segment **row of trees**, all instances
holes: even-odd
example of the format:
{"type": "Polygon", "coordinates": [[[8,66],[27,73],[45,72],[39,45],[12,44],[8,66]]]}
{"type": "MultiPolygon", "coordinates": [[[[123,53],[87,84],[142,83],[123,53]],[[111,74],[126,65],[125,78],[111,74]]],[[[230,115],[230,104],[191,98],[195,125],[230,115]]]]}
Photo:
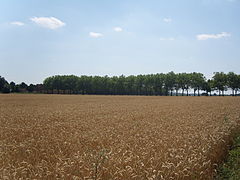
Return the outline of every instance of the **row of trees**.
{"type": "Polygon", "coordinates": [[[45,92],[44,89],[43,84],[39,84],[35,85],[33,84],[27,85],[27,84],[23,82],[19,84],[17,84],[13,82],[8,83],[8,81],[4,79],[6,78],[0,76],[0,92],[5,93],[33,93],[31,92],[41,93],[45,92]]]}
{"type": "Polygon", "coordinates": [[[189,96],[189,92],[193,92],[193,96],[199,95],[204,91],[203,95],[212,95],[212,92],[218,91],[218,95],[224,95],[224,91],[231,89],[232,91],[232,95],[236,95],[240,89],[240,75],[230,72],[226,74],[222,72],[216,72],[211,79],[207,80],[203,74],[194,72],[192,73],[178,73],[170,72],[165,74],[161,73],[157,74],[130,76],[115,76],[111,77],[105,76],[104,77],[98,76],[84,76],[64,75],[62,76],[58,75],[49,77],[44,80],[43,84],[34,85],[34,84],[27,85],[26,83],[16,84],[13,82],[8,83],[4,78],[0,76],[0,92],[6,93],[15,92],[21,92],[28,93],[26,92],[66,94],[91,94],[114,95],[172,95],[185,95],[189,96]]]}
{"type": "Polygon", "coordinates": [[[219,95],[224,95],[224,92],[230,88],[232,91],[232,95],[236,95],[240,87],[240,76],[232,72],[226,74],[222,72],[218,72],[214,73],[212,79],[207,80],[202,73],[178,73],[170,72],[166,74],[161,73],[157,74],[130,76],[115,76],[111,77],[105,76],[104,77],[98,76],[80,76],[80,77],[72,75],[54,76],[46,78],[43,83],[45,89],[47,93],[70,94],[94,94],[117,95],[170,95],[189,95],[189,91],[193,90],[193,95],[200,95],[200,91],[205,91],[205,95],[212,95],[212,92],[216,90],[218,91],[219,95]]]}

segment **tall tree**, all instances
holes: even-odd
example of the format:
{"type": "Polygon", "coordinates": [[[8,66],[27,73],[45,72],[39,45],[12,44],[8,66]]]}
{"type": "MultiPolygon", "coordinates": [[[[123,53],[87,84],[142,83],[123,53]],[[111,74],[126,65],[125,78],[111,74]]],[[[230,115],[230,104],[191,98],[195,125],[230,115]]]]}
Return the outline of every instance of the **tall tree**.
{"type": "Polygon", "coordinates": [[[43,81],[43,85],[47,92],[48,94],[49,92],[50,90],[52,94],[53,93],[53,89],[54,89],[53,85],[53,81],[54,77],[49,77],[47,78],[43,81]]]}
{"type": "Polygon", "coordinates": [[[235,95],[239,95],[237,94],[240,88],[240,75],[238,75],[237,82],[237,88],[235,90],[235,95]]]}
{"type": "Polygon", "coordinates": [[[228,87],[232,89],[232,95],[234,96],[235,95],[235,91],[238,87],[238,75],[233,72],[229,72],[227,75],[227,83],[228,87]]]}
{"type": "Polygon", "coordinates": [[[208,80],[203,83],[202,90],[206,91],[207,95],[210,94],[208,95],[212,96],[211,92],[214,90],[213,80],[208,79],[208,80]]]}
{"type": "Polygon", "coordinates": [[[219,92],[219,96],[221,95],[221,91],[222,91],[222,95],[224,96],[224,92],[227,85],[227,75],[223,72],[215,72],[213,78],[213,82],[214,86],[219,92]]]}
{"type": "Polygon", "coordinates": [[[167,73],[165,77],[165,86],[166,94],[164,95],[168,95],[169,90],[170,92],[171,97],[173,94],[172,95],[176,82],[176,76],[174,72],[172,71],[168,73],[167,73]]]}
{"type": "Polygon", "coordinates": [[[163,93],[163,88],[165,79],[165,75],[163,73],[159,73],[155,75],[154,76],[153,86],[155,93],[155,95],[161,95],[162,97],[163,93]]]}
{"type": "Polygon", "coordinates": [[[189,95],[188,93],[191,83],[190,75],[186,73],[180,73],[178,74],[179,78],[179,83],[178,81],[180,88],[181,86],[182,92],[182,97],[184,94],[184,90],[188,91],[187,92],[187,96],[189,95]]]}
{"type": "Polygon", "coordinates": [[[0,76],[0,92],[4,92],[7,87],[8,83],[5,79],[5,78],[0,76]]]}
{"type": "Polygon", "coordinates": [[[200,96],[200,89],[202,89],[205,81],[205,78],[203,74],[202,73],[198,73],[194,72],[190,74],[189,74],[191,82],[191,88],[193,88],[194,92],[194,96],[196,95],[196,91],[198,91],[198,96],[200,96]]]}
{"type": "Polygon", "coordinates": [[[9,86],[10,84],[10,92],[16,92],[16,84],[14,82],[10,82],[9,86]]]}

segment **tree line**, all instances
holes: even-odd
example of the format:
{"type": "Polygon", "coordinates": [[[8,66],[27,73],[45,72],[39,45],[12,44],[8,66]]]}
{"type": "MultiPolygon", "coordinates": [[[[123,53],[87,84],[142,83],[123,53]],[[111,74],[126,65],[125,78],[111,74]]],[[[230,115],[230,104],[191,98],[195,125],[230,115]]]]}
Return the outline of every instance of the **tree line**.
{"type": "Polygon", "coordinates": [[[3,77],[0,76],[0,92],[5,93],[34,93],[32,92],[38,93],[42,93],[47,92],[44,89],[44,88],[43,84],[38,84],[34,85],[34,84],[27,85],[27,84],[23,82],[19,84],[13,83],[15,82],[10,82],[10,83],[3,77]]]}
{"type": "Polygon", "coordinates": [[[85,94],[108,95],[152,95],[169,96],[190,95],[190,90],[194,96],[207,95],[216,95],[211,92],[218,91],[218,95],[224,95],[225,91],[232,89],[232,95],[237,95],[240,88],[240,75],[230,72],[226,74],[223,72],[215,72],[212,78],[208,79],[201,73],[194,72],[192,73],[175,73],[171,71],[171,72],[165,74],[163,73],[145,75],[117,76],[110,77],[108,76],[89,76],[59,75],[52,76],[45,79],[42,84],[33,85],[35,84],[26,85],[26,83],[16,84],[14,82],[8,83],[4,78],[0,76],[0,91],[4,93],[17,92],[28,92],[56,94],[85,94]]]}

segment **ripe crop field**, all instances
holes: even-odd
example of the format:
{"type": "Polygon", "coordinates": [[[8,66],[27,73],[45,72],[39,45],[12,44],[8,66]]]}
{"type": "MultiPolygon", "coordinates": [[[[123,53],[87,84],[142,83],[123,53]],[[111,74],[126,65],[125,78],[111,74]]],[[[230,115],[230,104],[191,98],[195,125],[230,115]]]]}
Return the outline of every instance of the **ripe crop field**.
{"type": "Polygon", "coordinates": [[[234,133],[240,127],[240,98],[236,97],[164,97],[116,96],[35,95],[11,95],[0,95],[0,179],[73,179],[77,180],[86,179],[90,180],[104,179],[125,180],[129,179],[138,180],[184,179],[213,179],[218,164],[223,160],[234,133]]]}

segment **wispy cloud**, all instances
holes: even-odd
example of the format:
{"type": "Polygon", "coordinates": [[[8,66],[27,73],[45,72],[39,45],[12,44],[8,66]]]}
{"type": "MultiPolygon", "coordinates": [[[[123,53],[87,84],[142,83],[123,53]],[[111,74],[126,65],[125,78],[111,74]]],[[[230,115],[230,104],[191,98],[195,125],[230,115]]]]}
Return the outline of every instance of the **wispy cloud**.
{"type": "Polygon", "coordinates": [[[200,34],[195,37],[199,40],[201,40],[216,39],[218,39],[226,37],[230,37],[231,35],[232,34],[225,32],[221,32],[223,33],[215,34],[200,34]]]}
{"type": "Polygon", "coordinates": [[[171,23],[173,21],[172,18],[164,18],[163,21],[167,23],[171,23]]]}
{"type": "Polygon", "coordinates": [[[94,38],[98,38],[103,36],[103,34],[95,32],[91,32],[90,31],[89,36],[94,38]]]}
{"type": "Polygon", "coordinates": [[[23,26],[25,24],[23,22],[17,21],[13,21],[15,22],[11,22],[10,24],[19,26],[23,26]]]}
{"type": "Polygon", "coordinates": [[[42,27],[51,29],[55,29],[65,26],[66,24],[60,20],[54,17],[34,17],[29,19],[34,22],[38,25],[42,27]]]}
{"type": "Polygon", "coordinates": [[[122,32],[124,30],[120,27],[114,27],[114,31],[117,32],[122,32]]]}
{"type": "Polygon", "coordinates": [[[160,41],[174,41],[176,39],[172,37],[166,38],[162,37],[161,36],[160,41]]]}

